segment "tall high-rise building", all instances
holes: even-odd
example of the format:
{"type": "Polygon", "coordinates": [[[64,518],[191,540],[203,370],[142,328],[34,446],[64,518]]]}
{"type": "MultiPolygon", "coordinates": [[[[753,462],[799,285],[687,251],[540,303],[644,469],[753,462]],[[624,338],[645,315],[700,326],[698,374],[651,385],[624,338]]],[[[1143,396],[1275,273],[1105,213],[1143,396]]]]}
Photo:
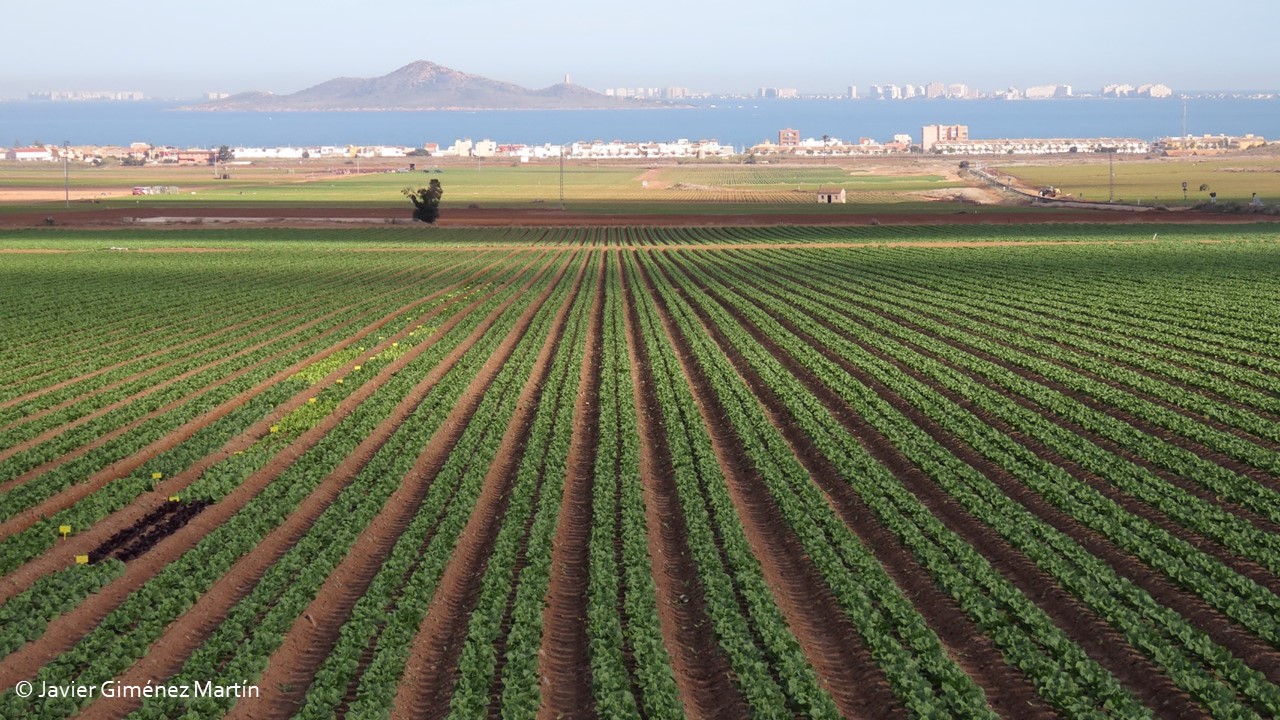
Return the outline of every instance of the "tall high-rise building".
{"type": "Polygon", "coordinates": [[[857,85],[850,85],[848,88],[848,93],[849,99],[858,99],[857,85]]]}

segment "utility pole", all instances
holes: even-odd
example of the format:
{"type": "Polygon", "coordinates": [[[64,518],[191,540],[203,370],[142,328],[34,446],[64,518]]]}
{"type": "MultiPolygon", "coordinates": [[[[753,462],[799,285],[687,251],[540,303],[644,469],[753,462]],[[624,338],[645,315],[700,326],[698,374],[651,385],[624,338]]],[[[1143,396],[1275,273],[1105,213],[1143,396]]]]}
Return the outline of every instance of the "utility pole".
{"type": "Polygon", "coordinates": [[[1108,149],[1109,163],[1109,202],[1114,202],[1114,156],[1115,148],[1113,147],[1108,149]]]}
{"type": "Polygon", "coordinates": [[[69,141],[64,140],[63,147],[64,171],[64,206],[69,209],[69,141]]]}

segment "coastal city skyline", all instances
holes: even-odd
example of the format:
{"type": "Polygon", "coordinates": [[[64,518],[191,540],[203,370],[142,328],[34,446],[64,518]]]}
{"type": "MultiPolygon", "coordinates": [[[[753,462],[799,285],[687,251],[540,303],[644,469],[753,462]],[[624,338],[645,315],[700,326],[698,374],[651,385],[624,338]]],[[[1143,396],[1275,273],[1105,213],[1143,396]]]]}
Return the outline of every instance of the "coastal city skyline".
{"type": "MultiPolygon", "coordinates": [[[[643,11],[568,0],[531,7],[504,0],[425,8],[419,15],[407,14],[402,4],[376,0],[359,4],[329,1],[261,3],[228,0],[213,18],[204,8],[149,0],[133,0],[119,4],[75,6],[66,30],[55,33],[9,33],[0,54],[5,67],[23,69],[0,74],[0,98],[19,99],[41,92],[128,91],[158,98],[192,98],[210,92],[293,92],[335,77],[373,77],[415,60],[426,59],[466,72],[539,89],[560,82],[566,74],[585,88],[683,87],[710,94],[750,95],[762,87],[791,88],[804,95],[838,94],[851,85],[961,83],[987,91],[1052,84],[1092,90],[1113,83],[1155,83],[1195,91],[1243,92],[1276,89],[1269,68],[1267,22],[1176,22],[1200,10],[1188,2],[1165,3],[1157,15],[1146,9],[1087,0],[1073,4],[1069,13],[999,0],[971,10],[926,0],[897,15],[838,14],[785,8],[752,1],[732,4],[653,1],[643,11]]],[[[41,27],[57,9],[44,5],[11,7],[0,27],[41,27]]],[[[1232,7],[1234,18],[1265,17],[1270,5],[1246,0],[1232,7]]]]}
{"type": "MultiPolygon", "coordinates": [[[[1185,91],[1160,82],[1112,82],[1098,88],[1083,88],[1065,84],[1043,84],[989,89],[962,82],[933,81],[925,82],[851,84],[820,92],[802,92],[796,87],[758,86],[754,91],[742,93],[712,89],[653,85],[588,87],[592,91],[611,97],[677,101],[689,99],[722,98],[784,99],[818,98],[868,100],[955,99],[1063,99],[1079,97],[1141,97],[1159,99],[1189,95],[1274,96],[1277,92],[1265,90],[1228,91],[1209,88],[1185,91]]],[[[233,93],[217,90],[206,90],[191,96],[157,97],[137,90],[93,88],[49,88],[30,91],[23,97],[0,99],[39,101],[100,101],[211,100],[229,97],[233,93]]],[[[573,83],[572,75],[562,77],[565,84],[573,83]]]]}

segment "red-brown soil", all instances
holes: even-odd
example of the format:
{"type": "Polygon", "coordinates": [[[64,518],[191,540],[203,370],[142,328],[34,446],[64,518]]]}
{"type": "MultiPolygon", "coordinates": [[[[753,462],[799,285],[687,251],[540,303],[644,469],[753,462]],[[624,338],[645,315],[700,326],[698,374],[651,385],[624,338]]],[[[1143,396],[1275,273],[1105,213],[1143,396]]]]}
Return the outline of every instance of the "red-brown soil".
{"type": "Polygon", "coordinates": [[[589,646],[586,632],[589,547],[592,525],[592,495],[594,463],[598,439],[600,371],[599,348],[602,333],[606,263],[607,256],[601,255],[598,261],[599,267],[579,381],[579,390],[573,413],[573,429],[559,519],[553,545],[551,580],[547,591],[539,669],[543,682],[543,702],[538,715],[545,720],[564,717],[588,720],[595,717],[591,685],[589,646]]]}
{"type": "Polygon", "coordinates": [[[905,709],[891,690],[881,668],[872,660],[870,652],[793,532],[784,521],[767,488],[747,458],[746,450],[711,389],[710,383],[697,366],[687,341],[676,327],[647,270],[641,274],[657,307],[659,319],[672,344],[684,375],[693,393],[745,535],[776,602],[818,677],[819,684],[830,693],[844,717],[888,718],[905,717],[905,709]]]}
{"type": "MultiPolygon", "coordinates": [[[[373,522],[359,535],[351,550],[330,575],[301,616],[295,620],[282,643],[272,655],[259,683],[277,689],[275,693],[241,701],[233,710],[233,718],[291,717],[297,710],[316,672],[337,640],[341,626],[348,619],[352,608],[368,587],[420,505],[434,477],[478,405],[489,380],[478,376],[440,429],[424,449],[401,485],[391,496],[373,522]]],[[[500,304],[399,403],[386,424],[375,434],[388,436],[413,411],[432,388],[454,367],[511,304],[518,300],[518,294],[500,304]]],[[[493,294],[478,299],[434,333],[438,338],[493,294]]],[[[527,292],[542,275],[539,271],[523,283],[522,292],[527,292]]]]}
{"type": "MultiPolygon", "coordinates": [[[[744,380],[761,400],[775,428],[786,437],[794,452],[848,528],[855,533],[934,630],[952,658],[984,691],[989,706],[1003,717],[1040,718],[1057,717],[1038,695],[1030,680],[1005,662],[998,648],[965,612],[931,580],[931,574],[880,521],[852,488],[851,484],[800,429],[774,392],[729,345],[727,340],[702,312],[698,312],[704,327],[725,350],[744,380]]],[[[932,482],[868,422],[861,418],[832,390],[736,310],[720,302],[751,336],[803,383],[845,427],[852,437],[860,438],[867,452],[912,488],[932,482]]]]}
{"type": "MultiPolygon", "coordinates": [[[[1047,208],[1014,212],[994,207],[960,210],[953,213],[883,212],[842,215],[798,211],[782,213],[737,214],[682,213],[662,214],[597,213],[569,210],[514,208],[448,208],[437,223],[442,227],[573,226],[728,226],[812,225],[851,226],[875,224],[896,225],[1068,223],[1152,224],[1157,223],[1245,224],[1269,221],[1268,216],[1181,212],[1120,213],[1102,210],[1068,210],[1047,208]]],[[[203,207],[162,208],[74,209],[0,214],[0,228],[46,226],[46,218],[52,217],[56,227],[90,228],[131,227],[137,229],[245,224],[287,227],[292,226],[349,225],[354,221],[411,225],[409,213],[400,208],[376,207],[229,207],[215,205],[203,207]],[[135,220],[150,218],[173,218],[171,223],[140,224],[135,220]]]]}
{"type": "Polygon", "coordinates": [[[614,269],[622,279],[625,323],[631,379],[635,399],[640,446],[639,469],[641,477],[646,479],[642,486],[650,555],[652,559],[660,628],[687,716],[694,719],[745,718],[748,712],[744,697],[732,681],[729,664],[715,637],[706,606],[705,595],[688,548],[688,538],[673,477],[672,460],[664,432],[649,359],[641,334],[635,294],[622,268],[620,256],[614,255],[614,269]]]}
{"type": "MultiPolygon", "coordinates": [[[[457,676],[457,664],[468,629],[467,619],[474,609],[489,555],[503,520],[514,480],[556,346],[564,332],[566,320],[587,269],[585,263],[575,279],[573,288],[558,310],[546,339],[542,343],[531,374],[521,389],[515,411],[507,425],[495,459],[484,477],[482,489],[471,515],[459,538],[414,640],[397,691],[391,716],[395,720],[415,720],[441,718],[447,714],[457,676]]],[[[511,351],[524,335],[536,312],[547,301],[559,278],[546,284],[546,290],[521,318],[509,339],[511,351]]],[[[487,384],[495,376],[508,356],[495,356],[480,373],[487,384]]]]}

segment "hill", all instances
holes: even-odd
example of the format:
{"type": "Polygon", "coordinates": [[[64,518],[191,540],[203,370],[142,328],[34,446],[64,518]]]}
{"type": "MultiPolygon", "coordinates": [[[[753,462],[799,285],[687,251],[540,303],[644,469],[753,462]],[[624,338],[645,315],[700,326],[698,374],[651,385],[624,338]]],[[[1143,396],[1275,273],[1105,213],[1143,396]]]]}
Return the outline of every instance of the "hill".
{"type": "Polygon", "coordinates": [[[180,109],[205,111],[234,110],[238,111],[413,110],[546,109],[595,109],[641,107],[662,107],[666,104],[650,101],[609,97],[580,86],[562,83],[536,90],[510,83],[465,73],[427,61],[417,61],[378,78],[336,78],[291,94],[277,95],[266,92],[247,92],[219,100],[188,106],[180,109]]]}

